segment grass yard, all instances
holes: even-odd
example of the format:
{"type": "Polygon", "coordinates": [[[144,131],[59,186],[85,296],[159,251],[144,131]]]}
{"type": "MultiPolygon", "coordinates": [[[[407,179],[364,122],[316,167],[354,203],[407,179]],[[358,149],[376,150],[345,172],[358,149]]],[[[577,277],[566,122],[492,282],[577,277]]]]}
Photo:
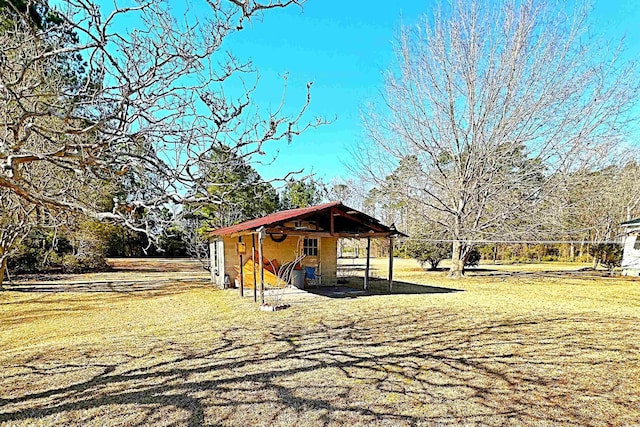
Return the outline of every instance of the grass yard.
{"type": "MultiPolygon", "coordinates": [[[[345,298],[310,297],[280,312],[261,312],[250,298],[241,299],[235,291],[214,290],[189,263],[174,269],[138,261],[139,271],[129,271],[135,263],[120,261],[119,271],[90,277],[59,278],[53,283],[17,283],[0,294],[0,425],[167,426],[233,425],[237,426],[318,425],[434,425],[625,426],[640,425],[640,280],[567,274],[540,276],[517,275],[475,276],[455,282],[438,273],[424,273],[411,261],[396,262],[396,294],[345,298]]],[[[386,260],[374,260],[374,269],[384,275],[386,260]]],[[[374,282],[381,293],[384,282],[374,282]]]]}

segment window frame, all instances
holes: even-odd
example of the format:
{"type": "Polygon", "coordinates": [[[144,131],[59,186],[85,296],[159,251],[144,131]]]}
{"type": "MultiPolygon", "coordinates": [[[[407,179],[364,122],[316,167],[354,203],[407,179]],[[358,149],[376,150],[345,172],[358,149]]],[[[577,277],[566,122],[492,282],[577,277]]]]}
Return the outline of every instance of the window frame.
{"type": "Polygon", "coordinates": [[[303,241],[303,253],[305,256],[316,257],[319,255],[319,238],[305,237],[303,241]]]}

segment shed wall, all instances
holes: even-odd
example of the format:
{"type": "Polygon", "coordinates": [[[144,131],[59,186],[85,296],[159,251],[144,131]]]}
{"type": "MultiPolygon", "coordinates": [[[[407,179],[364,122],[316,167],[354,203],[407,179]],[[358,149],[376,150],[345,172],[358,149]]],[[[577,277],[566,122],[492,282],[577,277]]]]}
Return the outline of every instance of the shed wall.
{"type": "MultiPolygon", "coordinates": [[[[233,267],[235,265],[239,265],[239,257],[236,250],[236,243],[238,242],[238,238],[227,237],[223,238],[224,246],[224,254],[225,274],[229,275],[232,287],[235,279],[237,275],[233,267]]],[[[250,246],[250,240],[249,242],[249,248],[250,246]]]]}
{"type": "Polygon", "coordinates": [[[337,276],[337,246],[338,238],[327,237],[321,239],[320,256],[322,279],[322,284],[336,284],[337,276]]]}
{"type": "Polygon", "coordinates": [[[622,261],[621,265],[624,275],[633,276],[640,276],[640,249],[635,249],[635,245],[640,233],[636,232],[632,232],[626,236],[624,243],[622,261]]]}
{"type": "MultiPolygon", "coordinates": [[[[263,256],[269,259],[277,259],[280,264],[293,261],[296,257],[297,249],[302,247],[302,237],[294,236],[289,236],[282,242],[274,242],[268,235],[263,242],[263,256]]],[[[331,237],[323,237],[319,239],[319,252],[323,284],[335,284],[337,275],[337,245],[338,239],[331,237]]],[[[225,274],[229,275],[232,284],[239,278],[234,268],[235,265],[239,265],[239,257],[236,251],[236,246],[238,241],[238,237],[223,237],[225,262],[225,274]]],[[[252,249],[250,236],[244,236],[243,241],[246,245],[246,253],[243,257],[243,263],[250,258],[252,249]]],[[[312,265],[317,263],[317,259],[311,258],[304,259],[302,265],[312,265]]],[[[256,237],[256,252],[258,243],[256,237]]]]}
{"type": "MultiPolygon", "coordinates": [[[[280,264],[293,261],[297,257],[298,237],[296,236],[288,236],[283,242],[275,242],[267,235],[263,243],[263,255],[269,259],[277,259],[280,264]]],[[[300,247],[303,245],[300,242],[300,247]]]]}

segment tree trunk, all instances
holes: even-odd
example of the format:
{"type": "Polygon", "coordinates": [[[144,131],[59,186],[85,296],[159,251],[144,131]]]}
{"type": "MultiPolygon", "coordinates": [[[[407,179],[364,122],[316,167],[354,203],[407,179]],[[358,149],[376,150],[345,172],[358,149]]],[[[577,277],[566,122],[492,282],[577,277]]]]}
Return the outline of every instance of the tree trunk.
{"type": "Polygon", "coordinates": [[[584,244],[585,246],[584,240],[582,240],[579,247],[578,257],[582,260],[584,253],[584,244]]]}
{"type": "Polygon", "coordinates": [[[6,257],[2,257],[0,263],[0,291],[4,290],[3,285],[3,283],[5,275],[7,260],[7,258],[6,257]]]}
{"type": "Polygon", "coordinates": [[[464,273],[464,256],[462,248],[462,242],[456,239],[453,243],[452,254],[451,265],[449,273],[449,277],[456,278],[461,278],[464,273]]]}

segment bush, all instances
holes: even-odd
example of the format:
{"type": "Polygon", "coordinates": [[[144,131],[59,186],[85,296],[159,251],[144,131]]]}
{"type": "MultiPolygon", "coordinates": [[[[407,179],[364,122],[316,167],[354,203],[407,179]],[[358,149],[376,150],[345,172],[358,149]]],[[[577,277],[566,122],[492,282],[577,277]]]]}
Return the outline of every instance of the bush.
{"type": "Polygon", "coordinates": [[[436,270],[441,261],[451,256],[451,247],[450,243],[440,242],[410,241],[406,243],[406,251],[409,256],[417,260],[423,268],[429,263],[429,270],[436,270]]]}
{"type": "Polygon", "coordinates": [[[550,246],[552,247],[547,247],[545,253],[545,257],[552,258],[551,260],[557,260],[560,256],[560,252],[559,248],[555,246],[550,246]]]}
{"type": "Polygon", "coordinates": [[[465,267],[477,267],[481,259],[481,255],[479,251],[478,250],[474,248],[474,249],[470,250],[465,257],[464,264],[465,267]]]}
{"type": "Polygon", "coordinates": [[[601,264],[606,267],[609,271],[613,271],[617,267],[621,266],[622,254],[622,247],[620,244],[610,243],[604,243],[602,244],[597,244],[593,245],[589,248],[589,252],[596,260],[596,264],[601,264]]]}
{"type": "Polygon", "coordinates": [[[517,259],[518,255],[518,251],[516,247],[512,246],[508,246],[503,250],[502,259],[504,260],[508,260],[513,261],[517,259]]]}
{"type": "Polygon", "coordinates": [[[93,271],[104,271],[110,268],[105,260],[105,256],[109,249],[109,245],[117,230],[111,225],[85,221],[78,225],[73,230],[68,226],[60,227],[56,232],[52,229],[39,227],[34,229],[29,233],[18,247],[16,253],[11,256],[8,261],[8,267],[10,271],[19,274],[44,272],[61,269],[65,272],[75,273],[93,271]]]}
{"type": "Polygon", "coordinates": [[[539,254],[536,250],[532,249],[526,249],[523,254],[522,259],[524,261],[537,261],[538,259],[539,254]]]}
{"type": "MultiPolygon", "coordinates": [[[[587,263],[592,261],[592,256],[588,254],[584,254],[576,257],[576,262],[583,263],[587,263]]],[[[588,251],[591,252],[591,250],[588,251]]]]}
{"type": "Polygon", "coordinates": [[[61,265],[64,272],[69,273],[78,273],[82,272],[82,267],[80,262],[78,258],[72,255],[64,255],[61,259],[61,265]]]}
{"type": "Polygon", "coordinates": [[[106,262],[103,257],[99,256],[85,257],[78,257],[70,254],[62,256],[61,264],[62,268],[65,273],[79,273],[101,271],[106,271],[110,269],[110,267],[106,262]]]}
{"type": "Polygon", "coordinates": [[[44,270],[47,256],[51,251],[51,233],[47,233],[44,229],[36,228],[28,234],[18,247],[16,253],[8,259],[8,267],[11,271],[19,274],[26,273],[33,273],[44,270]]]}

